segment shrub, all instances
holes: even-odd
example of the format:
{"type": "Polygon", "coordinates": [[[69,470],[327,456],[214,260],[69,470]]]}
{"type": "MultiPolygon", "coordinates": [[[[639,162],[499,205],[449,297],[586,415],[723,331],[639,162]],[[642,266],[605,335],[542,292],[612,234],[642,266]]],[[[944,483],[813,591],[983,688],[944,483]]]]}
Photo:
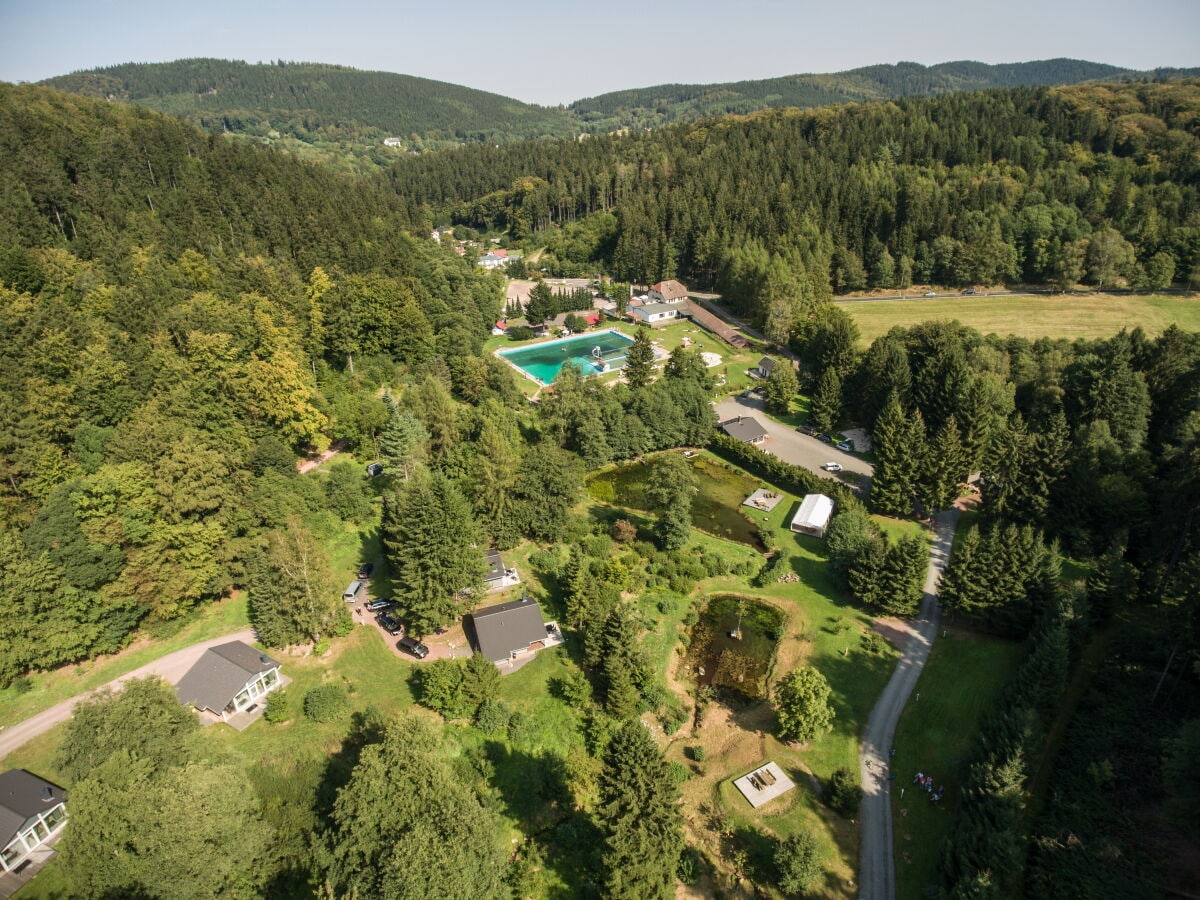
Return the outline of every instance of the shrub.
{"type": "Polygon", "coordinates": [[[696,883],[700,879],[704,867],[703,858],[700,852],[694,847],[689,846],[685,848],[679,860],[677,868],[677,876],[683,883],[691,885],[696,883]]]}
{"type": "Polygon", "coordinates": [[[328,638],[321,638],[315,642],[313,649],[313,654],[319,658],[329,651],[330,641],[328,638]]]}
{"type": "Polygon", "coordinates": [[[513,341],[522,341],[532,339],[534,335],[532,327],[527,326],[512,326],[507,329],[508,338],[513,341]]]}
{"type": "Polygon", "coordinates": [[[476,713],[474,721],[477,728],[482,731],[489,734],[499,733],[508,729],[512,715],[511,711],[503,702],[490,699],[481,703],[476,713]]]}
{"type": "Polygon", "coordinates": [[[786,572],[789,560],[788,556],[782,552],[777,552],[760,571],[755,579],[755,586],[764,587],[777,583],[786,572]]]}
{"type": "Polygon", "coordinates": [[[689,755],[692,760],[696,762],[703,762],[706,756],[706,752],[703,745],[698,744],[690,747],[689,750],[689,755]]]}
{"type": "Polygon", "coordinates": [[[573,668],[567,670],[563,675],[552,678],[549,685],[552,695],[564,701],[574,708],[580,709],[592,700],[592,689],[587,679],[580,670],[573,668]]]}
{"type": "Polygon", "coordinates": [[[693,608],[688,611],[683,618],[683,624],[689,626],[693,626],[697,624],[699,620],[699,612],[693,608]]]}
{"type": "Polygon", "coordinates": [[[862,799],[863,791],[854,774],[849,768],[842,767],[833,772],[825,786],[825,799],[828,806],[847,819],[855,816],[862,799]]]}
{"type": "Polygon", "coordinates": [[[532,740],[535,736],[536,727],[535,720],[522,712],[512,712],[507,725],[507,734],[510,741],[514,744],[526,743],[532,740]]]}
{"type": "Polygon", "coordinates": [[[668,769],[672,780],[676,785],[680,785],[690,777],[691,773],[686,766],[677,761],[672,761],[668,763],[668,769]]]}
{"type": "Polygon", "coordinates": [[[786,894],[801,894],[813,887],[823,873],[823,862],[819,848],[815,838],[807,832],[798,832],[777,845],[774,860],[779,873],[778,887],[786,894]]]}
{"type": "Polygon", "coordinates": [[[285,689],[279,689],[267,695],[265,703],[264,717],[269,723],[277,724],[288,721],[292,714],[290,698],[285,689]]]}
{"type": "Polygon", "coordinates": [[[611,535],[614,541],[623,544],[631,544],[637,539],[637,528],[632,522],[627,519],[616,519],[611,526],[611,535]]]}
{"type": "Polygon", "coordinates": [[[537,550],[530,554],[529,561],[531,567],[546,574],[557,575],[562,562],[560,557],[554,549],[546,549],[542,550],[537,550]]]}
{"type": "Polygon", "coordinates": [[[862,634],[862,647],[864,651],[872,655],[881,655],[885,654],[887,645],[882,637],[876,632],[870,631],[862,634]]]}
{"type": "Polygon", "coordinates": [[[342,717],[349,711],[350,703],[346,690],[342,686],[335,684],[325,684],[310,690],[305,696],[303,704],[304,715],[312,721],[320,723],[329,722],[342,717]]]}
{"type": "Polygon", "coordinates": [[[9,686],[16,695],[22,695],[30,692],[33,688],[32,681],[26,676],[17,676],[10,682],[9,686]]]}

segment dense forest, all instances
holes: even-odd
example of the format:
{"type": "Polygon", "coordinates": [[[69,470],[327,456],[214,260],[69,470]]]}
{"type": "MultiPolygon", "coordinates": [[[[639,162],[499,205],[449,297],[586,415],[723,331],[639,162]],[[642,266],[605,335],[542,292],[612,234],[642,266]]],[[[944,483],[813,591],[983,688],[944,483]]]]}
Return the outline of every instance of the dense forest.
{"type": "Polygon", "coordinates": [[[764,108],[810,108],[848,102],[872,101],[1001,87],[1050,86],[1100,80],[1115,81],[1125,77],[1152,77],[1160,73],[1139,73],[1104,64],[1068,58],[994,65],[970,61],[957,61],[928,66],[910,62],[871,66],[829,74],[800,74],[768,79],[716,84],[669,84],[622,90],[576,101],[568,107],[594,132],[625,127],[653,127],[715,115],[743,114],[764,108]]]}
{"type": "MultiPolygon", "coordinates": [[[[982,503],[943,580],[943,606],[955,623],[1025,643],[1024,662],[978,739],[942,863],[940,896],[1151,897],[1185,884],[1197,837],[1195,771],[1200,745],[1200,336],[1176,329],[1076,342],[988,337],[954,323],[913,323],[860,348],[854,322],[826,300],[832,290],[896,280],[1180,281],[1200,263],[1200,91],[1191,83],[1021,89],[801,113],[772,112],[623,138],[464,149],[402,164],[388,175],[395,192],[140,109],[29,86],[0,88],[0,349],[8,361],[0,382],[0,685],[28,690],[29,674],[115,651],[141,629],[160,632],[235,589],[249,589],[251,620],[265,646],[319,645],[351,628],[324,543],[349,526],[378,527],[399,610],[418,636],[448,625],[477,602],[485,548],[537,543],[528,559],[577,643],[552,691],[568,712],[557,756],[528,739],[530,724],[499,701],[498,670],[482,656],[429,663],[404,690],[439,716],[356,714],[318,765],[255,757],[252,766],[213,753],[168,688],[150,681],[86,703],[66,728],[55,759],[74,804],[61,863],[77,896],[180,896],[204,883],[212,896],[551,896],[542,873],[553,869],[571,896],[666,897],[700,870],[678,803],[683,764],[667,762],[641,715],[671,733],[687,715],[638,646],[708,576],[779,583],[788,552],[765,564],[691,542],[692,469],[678,452],[651,458],[650,518],[575,516],[585,471],[667,448],[700,447],[789,493],[827,489],[838,503],[822,559],[845,600],[875,614],[912,614],[929,552],[923,538],[887,536],[865,512],[920,519],[947,508],[976,474],[982,503]],[[570,368],[533,405],[483,343],[503,304],[502,282],[409,230],[443,214],[560,248],[561,260],[610,263],[629,279],[679,273],[719,286],[800,358],[799,371],[779,365],[763,389],[772,409],[788,410],[803,390],[819,428],[862,422],[874,438],[875,475],[867,497],[714,432],[714,379],[697,352],[677,347],[657,372],[645,332],[634,343],[624,383],[609,387],[570,368]],[[336,441],[385,467],[378,479],[347,462],[320,478],[297,476],[296,458],[336,441]],[[522,796],[503,798],[502,765],[522,796]],[[514,850],[505,822],[529,837],[514,850]]],[[[778,731],[804,741],[830,727],[829,684],[814,665],[777,680],[778,731]]],[[[752,878],[798,894],[823,874],[802,834],[768,843],[752,878]]],[[[331,722],[351,701],[334,678],[303,697],[307,720],[331,722]]],[[[828,789],[820,802],[849,820],[856,807],[828,789]]]]}
{"type": "Polygon", "coordinates": [[[761,323],[775,323],[770,336],[780,339],[803,311],[784,298],[818,299],[864,288],[1025,282],[1070,288],[1082,281],[1101,287],[1122,283],[1157,289],[1200,277],[1200,194],[1197,156],[1200,86],[1185,80],[1171,83],[1011,89],[799,112],[771,111],[622,137],[466,149],[398,162],[388,177],[414,218],[444,214],[473,227],[501,229],[552,252],[551,266],[583,272],[602,265],[623,280],[648,283],[678,275],[693,285],[727,292],[738,310],[761,323]]]}

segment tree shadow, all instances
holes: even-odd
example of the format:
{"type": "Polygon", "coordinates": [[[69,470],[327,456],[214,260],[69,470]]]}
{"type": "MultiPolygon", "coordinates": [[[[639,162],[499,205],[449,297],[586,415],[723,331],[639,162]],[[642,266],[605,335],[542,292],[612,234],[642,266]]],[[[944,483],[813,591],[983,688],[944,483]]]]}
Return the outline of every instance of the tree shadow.
{"type": "Polygon", "coordinates": [[[339,790],[348,783],[364,749],[369,745],[382,742],[387,724],[386,716],[375,707],[369,707],[364,711],[352,713],[351,726],[338,751],[329,757],[316,791],[315,812],[322,822],[328,825],[339,790]]]}
{"type": "Polygon", "coordinates": [[[601,837],[591,818],[575,809],[565,759],[547,751],[535,754],[514,748],[500,740],[489,740],[483,746],[483,760],[489,771],[489,782],[497,791],[503,812],[518,823],[526,836],[526,844],[517,850],[517,859],[528,865],[552,870],[563,885],[544,885],[549,891],[546,896],[562,899],[589,895],[599,870],[601,837]]]}
{"type": "Polygon", "coordinates": [[[778,879],[779,875],[774,856],[777,842],[774,838],[759,829],[749,826],[740,826],[726,837],[725,859],[729,859],[733,853],[741,852],[745,854],[744,874],[757,885],[765,886],[774,884],[778,879]]]}
{"type": "MultiPolygon", "coordinates": [[[[834,732],[858,738],[874,704],[896,665],[896,661],[890,657],[867,653],[860,650],[851,650],[847,656],[834,655],[822,657],[818,667],[829,683],[831,690],[830,702],[834,712],[834,732]]],[[[880,748],[885,755],[890,748],[880,748]]]]}

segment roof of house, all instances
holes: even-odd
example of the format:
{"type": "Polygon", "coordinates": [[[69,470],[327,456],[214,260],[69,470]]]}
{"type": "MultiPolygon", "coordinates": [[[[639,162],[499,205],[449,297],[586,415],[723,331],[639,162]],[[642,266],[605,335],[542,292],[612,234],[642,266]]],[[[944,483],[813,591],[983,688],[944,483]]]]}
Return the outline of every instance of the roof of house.
{"type": "Polygon", "coordinates": [[[653,285],[651,289],[659,294],[667,301],[672,301],[686,299],[688,295],[687,288],[677,280],[672,279],[661,281],[653,285]]]}
{"type": "Polygon", "coordinates": [[[215,712],[221,712],[242,688],[259,674],[277,668],[280,664],[265,654],[240,641],[234,641],[209,648],[179,681],[175,691],[182,702],[215,712]]]}
{"type": "Polygon", "coordinates": [[[776,360],[768,356],[765,356],[759,360],[758,366],[759,370],[769,374],[777,364],[776,360]]]}
{"type": "Polygon", "coordinates": [[[519,599],[478,610],[471,614],[479,650],[484,656],[494,661],[507,660],[513,651],[527,649],[532,643],[546,639],[546,628],[539,605],[529,597],[525,596],[519,599]]]}
{"type": "Polygon", "coordinates": [[[648,317],[666,312],[676,315],[679,313],[679,307],[675,304],[663,302],[653,302],[651,303],[646,303],[639,307],[641,313],[648,317]]]}
{"type": "Polygon", "coordinates": [[[810,494],[805,496],[791,524],[792,527],[801,526],[817,529],[825,529],[833,512],[834,504],[831,498],[822,494],[810,494]]]}
{"type": "Polygon", "coordinates": [[[720,427],[728,435],[744,442],[756,441],[766,436],[767,432],[758,420],[750,416],[739,416],[720,423],[720,427]]]}
{"type": "Polygon", "coordinates": [[[485,575],[485,581],[493,581],[502,578],[505,572],[505,567],[499,551],[495,549],[489,549],[486,555],[486,561],[489,567],[488,571],[485,575]]]}
{"type": "Polygon", "coordinates": [[[495,322],[494,327],[502,330],[506,330],[508,326],[506,320],[499,320],[495,322]]]}
{"type": "Polygon", "coordinates": [[[56,785],[24,770],[14,769],[0,774],[0,847],[6,846],[30,819],[66,800],[66,792],[56,785]]]}

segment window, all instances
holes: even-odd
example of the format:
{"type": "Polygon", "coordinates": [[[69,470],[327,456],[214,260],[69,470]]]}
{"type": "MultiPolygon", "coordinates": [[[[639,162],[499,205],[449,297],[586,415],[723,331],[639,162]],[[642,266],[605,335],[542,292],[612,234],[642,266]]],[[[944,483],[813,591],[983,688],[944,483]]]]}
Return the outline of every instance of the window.
{"type": "Polygon", "coordinates": [[[67,814],[65,806],[61,804],[52,810],[45,816],[44,821],[52,832],[65,822],[67,818],[67,814]]]}
{"type": "Polygon", "coordinates": [[[6,868],[12,865],[26,853],[25,848],[19,837],[0,852],[0,859],[2,859],[6,868]]]}
{"type": "Polygon", "coordinates": [[[273,669],[263,674],[263,683],[269,688],[277,683],[279,679],[278,669],[273,669]]]}

